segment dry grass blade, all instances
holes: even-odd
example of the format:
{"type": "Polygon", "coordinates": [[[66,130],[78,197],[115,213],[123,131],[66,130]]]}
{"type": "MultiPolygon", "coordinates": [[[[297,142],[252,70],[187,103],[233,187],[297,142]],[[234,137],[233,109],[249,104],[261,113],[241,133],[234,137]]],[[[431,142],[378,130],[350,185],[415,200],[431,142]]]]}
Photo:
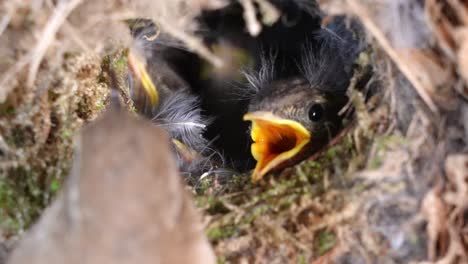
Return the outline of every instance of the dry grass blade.
{"type": "Polygon", "coordinates": [[[395,50],[384,34],[373,20],[367,8],[362,5],[358,0],[347,0],[348,5],[354,14],[359,17],[362,22],[366,28],[375,38],[384,50],[390,57],[397,66],[408,79],[414,87],[420,96],[433,113],[438,113],[438,109],[434,102],[428,93],[426,87],[422,84],[417,75],[411,67],[406,59],[402,58],[400,53],[395,50]]]}
{"type": "Polygon", "coordinates": [[[239,0],[244,9],[244,20],[245,20],[247,25],[246,25],[249,32],[251,36],[257,36],[261,31],[261,25],[257,19],[256,16],[256,12],[255,7],[252,2],[251,0],[239,0]]]}
{"type": "Polygon", "coordinates": [[[467,7],[463,6],[462,1],[458,0],[448,0],[448,2],[453,8],[454,9],[458,16],[465,25],[468,25],[468,11],[467,7]]]}
{"type": "Polygon", "coordinates": [[[11,85],[7,85],[16,75],[24,66],[28,63],[30,56],[26,55],[16,62],[14,66],[13,66],[5,72],[3,74],[2,79],[0,79],[0,102],[4,102],[9,93],[9,92],[15,87],[11,85]]]}
{"type": "Polygon", "coordinates": [[[8,14],[5,14],[3,18],[0,21],[0,37],[4,31],[9,23],[11,18],[12,17],[8,14]]]}
{"type": "Polygon", "coordinates": [[[224,63],[220,58],[215,55],[203,44],[201,40],[176,27],[173,26],[163,20],[159,20],[158,22],[163,29],[169,34],[175,38],[181,41],[191,50],[192,50],[208,61],[213,65],[218,68],[222,67],[224,63]]]}
{"type": "Polygon", "coordinates": [[[260,10],[262,14],[262,20],[264,24],[270,25],[277,21],[278,20],[280,16],[280,12],[276,9],[274,5],[272,5],[269,1],[265,0],[256,0],[259,6],[260,10]]]}
{"type": "Polygon", "coordinates": [[[81,0],[72,0],[70,1],[60,1],[54,11],[52,16],[45,27],[41,34],[41,39],[32,51],[31,56],[31,61],[29,70],[28,75],[27,83],[27,87],[31,88],[33,86],[39,66],[43,58],[48,47],[53,41],[55,39],[55,35],[61,26],[65,21],[68,15],[83,1],[81,0]]]}

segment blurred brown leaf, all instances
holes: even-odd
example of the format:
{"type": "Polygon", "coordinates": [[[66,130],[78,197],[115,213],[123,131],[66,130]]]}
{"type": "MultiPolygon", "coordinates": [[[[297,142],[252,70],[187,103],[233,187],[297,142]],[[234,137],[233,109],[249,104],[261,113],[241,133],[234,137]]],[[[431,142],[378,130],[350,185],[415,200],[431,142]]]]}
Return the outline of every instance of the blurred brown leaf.
{"type": "Polygon", "coordinates": [[[150,124],[120,110],[110,110],[101,119],[84,130],[82,138],[82,151],[78,155],[73,170],[63,191],[56,200],[44,213],[43,217],[26,235],[12,255],[9,263],[143,263],[215,263],[215,259],[206,239],[202,235],[202,225],[181,182],[164,132],[150,124]]]}

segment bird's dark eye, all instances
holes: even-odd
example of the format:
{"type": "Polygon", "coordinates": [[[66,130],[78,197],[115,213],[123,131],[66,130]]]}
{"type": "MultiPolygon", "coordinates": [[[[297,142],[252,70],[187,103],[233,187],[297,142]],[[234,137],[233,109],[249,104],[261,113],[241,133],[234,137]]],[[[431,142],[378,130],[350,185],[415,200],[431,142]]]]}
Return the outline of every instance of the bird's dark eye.
{"type": "Polygon", "coordinates": [[[310,107],[308,115],[309,115],[309,119],[314,122],[318,122],[319,121],[323,118],[324,112],[323,106],[319,104],[315,104],[310,107]]]}

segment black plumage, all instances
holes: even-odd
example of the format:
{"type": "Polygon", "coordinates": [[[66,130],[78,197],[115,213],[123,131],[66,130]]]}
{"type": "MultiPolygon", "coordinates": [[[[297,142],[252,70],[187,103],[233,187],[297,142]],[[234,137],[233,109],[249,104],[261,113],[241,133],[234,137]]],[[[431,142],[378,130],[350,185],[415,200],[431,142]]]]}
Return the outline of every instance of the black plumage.
{"type": "MultiPolygon", "coordinates": [[[[237,73],[244,71],[248,68],[256,68],[260,74],[269,74],[260,69],[265,69],[265,60],[271,60],[267,55],[274,54],[275,58],[272,66],[274,70],[274,78],[282,79],[297,73],[297,70],[291,70],[291,65],[296,64],[302,55],[301,46],[321,27],[320,23],[323,16],[315,1],[293,0],[295,1],[274,0],[270,1],[279,11],[281,16],[275,23],[269,26],[265,24],[259,36],[253,37],[248,34],[244,20],[242,7],[237,1],[233,1],[230,5],[220,10],[204,12],[199,19],[203,29],[201,33],[208,45],[223,45],[234,46],[242,51],[251,60],[237,68],[237,73]]],[[[247,85],[246,76],[239,78],[234,74],[233,76],[223,76],[219,78],[215,75],[207,79],[202,80],[200,90],[202,101],[202,108],[209,113],[213,113],[216,117],[208,127],[205,136],[213,141],[213,145],[224,155],[228,165],[233,167],[237,170],[244,171],[250,169],[255,166],[255,162],[250,153],[250,141],[248,133],[249,123],[242,120],[243,115],[247,112],[252,91],[247,85]]],[[[258,76],[248,75],[247,78],[256,78],[265,79],[266,76],[258,76]]]]}
{"type": "Polygon", "coordinates": [[[358,24],[343,17],[327,18],[327,24],[323,22],[324,15],[314,1],[292,1],[272,0],[272,4],[280,10],[282,16],[273,25],[264,27],[259,36],[253,37],[246,32],[241,6],[235,1],[223,9],[203,12],[198,19],[201,26],[197,33],[210,48],[221,57],[227,56],[228,67],[220,70],[210,67],[203,59],[184,49],[183,45],[157,30],[157,26],[151,23],[133,33],[147,62],[147,69],[160,93],[160,104],[152,107],[145,98],[140,112],[151,118],[170,133],[182,169],[190,174],[201,174],[206,171],[225,166],[241,171],[249,170],[255,166],[254,180],[260,179],[265,173],[299,161],[325,145],[341,129],[343,117],[338,114],[348,100],[346,92],[355,69],[355,61],[365,46],[358,24]],[[150,40],[155,34],[157,38],[150,40]]]}
{"type": "Polygon", "coordinates": [[[257,180],[270,171],[301,160],[322,147],[341,130],[343,116],[339,115],[340,110],[344,107],[348,100],[346,92],[354,72],[356,60],[365,47],[358,31],[359,27],[355,23],[348,27],[344,17],[335,17],[330,23],[319,30],[310,34],[300,45],[300,58],[295,58],[293,54],[289,54],[288,71],[282,69],[285,58],[278,64],[276,54],[270,51],[267,56],[262,59],[262,63],[256,73],[246,73],[249,81],[252,96],[249,102],[248,113],[244,116],[245,120],[252,121],[253,125],[251,135],[254,141],[252,145],[252,153],[257,162],[253,178],[257,180]]]}
{"type": "Polygon", "coordinates": [[[169,133],[172,145],[181,173],[189,178],[195,178],[206,172],[212,171],[223,164],[222,156],[211,148],[209,140],[202,135],[213,119],[202,112],[200,96],[194,92],[194,85],[200,69],[200,59],[194,54],[186,50],[183,44],[163,32],[161,32],[155,23],[149,20],[137,20],[131,29],[135,42],[134,52],[140,54],[140,59],[146,62],[146,70],[157,91],[159,99],[156,104],[152,103],[145,90],[141,88],[142,82],[136,79],[134,75],[130,74],[129,78],[132,95],[138,113],[152,120],[155,125],[164,129],[169,133]]]}

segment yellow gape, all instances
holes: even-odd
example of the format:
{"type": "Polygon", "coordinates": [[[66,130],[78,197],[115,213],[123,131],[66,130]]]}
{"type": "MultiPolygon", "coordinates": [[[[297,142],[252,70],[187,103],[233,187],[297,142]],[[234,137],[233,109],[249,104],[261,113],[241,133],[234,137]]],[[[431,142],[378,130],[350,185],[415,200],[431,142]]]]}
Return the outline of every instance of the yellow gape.
{"type": "Polygon", "coordinates": [[[257,163],[252,175],[252,181],[256,182],[269,172],[285,162],[299,154],[310,141],[310,134],[304,126],[297,122],[292,120],[280,118],[269,112],[252,112],[244,115],[243,119],[252,122],[251,138],[254,142],[251,146],[251,152],[257,163]]]}

